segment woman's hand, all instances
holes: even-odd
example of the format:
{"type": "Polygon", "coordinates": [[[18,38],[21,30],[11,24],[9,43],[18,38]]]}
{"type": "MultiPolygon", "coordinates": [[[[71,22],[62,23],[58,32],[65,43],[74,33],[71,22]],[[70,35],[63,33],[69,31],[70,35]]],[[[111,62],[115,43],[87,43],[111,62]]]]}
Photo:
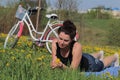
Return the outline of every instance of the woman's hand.
{"type": "Polygon", "coordinates": [[[63,67],[63,63],[59,60],[61,59],[56,58],[58,59],[52,60],[51,65],[51,66],[53,69],[56,68],[62,68],[63,67]]]}

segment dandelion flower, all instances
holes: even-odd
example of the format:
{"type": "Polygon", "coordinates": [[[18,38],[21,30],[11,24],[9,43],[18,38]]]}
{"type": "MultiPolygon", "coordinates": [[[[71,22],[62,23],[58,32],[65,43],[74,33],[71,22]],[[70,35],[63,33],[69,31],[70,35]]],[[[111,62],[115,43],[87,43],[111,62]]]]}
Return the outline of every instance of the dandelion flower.
{"type": "Polygon", "coordinates": [[[36,61],[41,61],[43,59],[40,57],[36,59],[38,60],[36,61]]]}
{"type": "Polygon", "coordinates": [[[6,66],[9,67],[10,65],[11,64],[7,63],[6,66]]]}
{"type": "Polygon", "coordinates": [[[56,60],[56,63],[60,63],[60,59],[58,57],[56,60]]]}

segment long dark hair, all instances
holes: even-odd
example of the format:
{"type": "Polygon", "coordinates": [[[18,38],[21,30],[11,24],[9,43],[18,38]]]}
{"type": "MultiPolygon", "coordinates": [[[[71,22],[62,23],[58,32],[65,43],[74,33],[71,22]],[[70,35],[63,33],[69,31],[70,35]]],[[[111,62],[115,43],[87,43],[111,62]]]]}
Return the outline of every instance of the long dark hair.
{"type": "Polygon", "coordinates": [[[58,33],[59,35],[62,31],[63,32],[68,35],[70,36],[71,40],[73,40],[76,34],[76,27],[73,22],[69,20],[65,20],[63,23],[63,26],[58,29],[58,33]]]}

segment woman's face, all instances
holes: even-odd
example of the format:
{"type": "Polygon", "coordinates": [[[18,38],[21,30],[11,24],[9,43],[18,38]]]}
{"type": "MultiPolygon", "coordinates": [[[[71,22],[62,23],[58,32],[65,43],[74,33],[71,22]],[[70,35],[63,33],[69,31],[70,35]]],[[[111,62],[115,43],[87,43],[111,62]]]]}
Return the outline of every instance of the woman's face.
{"type": "Polygon", "coordinates": [[[64,33],[65,32],[59,32],[61,33],[57,36],[59,37],[58,40],[58,44],[60,48],[64,48],[68,47],[71,41],[71,40],[70,36],[64,33]]]}

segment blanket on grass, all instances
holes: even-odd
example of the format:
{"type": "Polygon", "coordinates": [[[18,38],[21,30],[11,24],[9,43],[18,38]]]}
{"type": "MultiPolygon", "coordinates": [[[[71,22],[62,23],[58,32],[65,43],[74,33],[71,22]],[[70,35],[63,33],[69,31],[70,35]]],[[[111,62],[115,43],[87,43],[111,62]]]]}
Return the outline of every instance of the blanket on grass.
{"type": "Polygon", "coordinates": [[[112,76],[118,77],[120,74],[120,66],[118,67],[110,67],[103,70],[99,72],[85,72],[85,75],[90,76],[88,75],[93,75],[97,76],[100,75],[100,76],[108,74],[112,76]]]}

